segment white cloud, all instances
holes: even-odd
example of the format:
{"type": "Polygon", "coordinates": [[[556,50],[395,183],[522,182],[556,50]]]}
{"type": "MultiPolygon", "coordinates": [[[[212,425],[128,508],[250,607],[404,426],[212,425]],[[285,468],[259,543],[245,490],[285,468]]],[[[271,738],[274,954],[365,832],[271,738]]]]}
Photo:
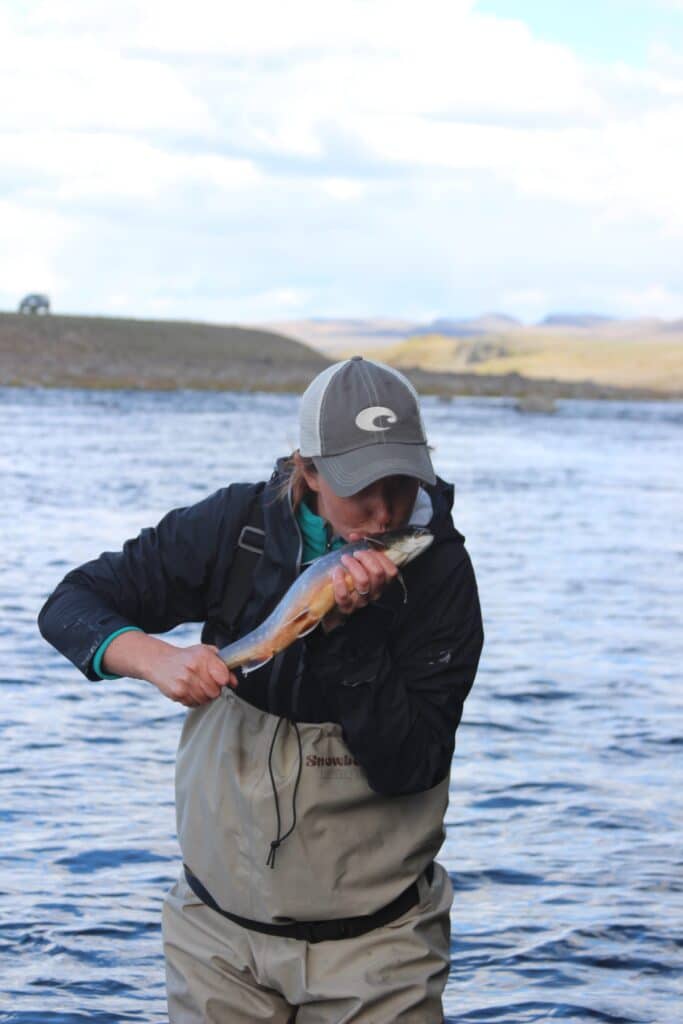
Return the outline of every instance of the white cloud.
{"type": "MultiPolygon", "coordinates": [[[[322,163],[334,138],[377,161],[409,168],[487,171],[527,194],[598,207],[615,216],[651,216],[683,228],[683,193],[663,198],[683,169],[683,138],[678,100],[683,99],[683,74],[633,71],[621,66],[596,72],[581,63],[569,48],[539,40],[520,22],[478,15],[471,0],[426,0],[419,8],[410,0],[352,0],[329,6],[313,0],[295,0],[289,5],[260,0],[241,8],[196,0],[189,18],[186,6],[159,0],[131,3],[119,11],[108,4],[99,12],[84,2],[55,3],[32,5],[28,17],[5,23],[0,34],[0,90],[8,99],[0,108],[0,130],[26,132],[37,140],[46,130],[54,134],[51,148],[42,152],[41,167],[62,161],[76,134],[86,166],[95,166],[107,144],[96,137],[122,134],[143,140],[120,142],[122,157],[110,166],[131,167],[128,151],[140,170],[139,185],[124,172],[121,192],[149,194],[158,182],[186,174],[190,182],[203,177],[223,187],[255,172],[253,165],[203,164],[161,154],[194,138],[207,155],[227,144],[239,159],[292,156],[322,163]],[[620,89],[642,98],[635,115],[621,105],[620,89]]],[[[350,189],[335,183],[350,176],[326,173],[320,185],[332,199],[347,198],[350,189]]]]}
{"type": "Polygon", "coordinates": [[[135,137],[99,133],[94,135],[83,133],[36,131],[32,133],[7,133],[1,136],[6,152],[4,159],[4,174],[11,171],[24,176],[24,191],[35,199],[60,202],[106,198],[149,200],[160,196],[164,190],[180,186],[203,186],[221,191],[230,191],[256,185],[263,177],[251,160],[229,158],[209,153],[186,154],[168,151],[135,137]],[[35,183],[31,186],[31,174],[35,183]]]}
{"type": "Polygon", "coordinates": [[[320,186],[323,192],[333,198],[342,201],[347,201],[357,199],[365,193],[366,189],[365,185],[361,182],[342,178],[329,178],[322,181],[320,186]]]}
{"type": "Polygon", "coordinates": [[[538,288],[530,287],[518,289],[505,289],[501,294],[496,304],[496,308],[507,312],[526,322],[535,322],[544,316],[552,306],[551,298],[546,291],[538,288]]]}
{"type": "Polygon", "coordinates": [[[420,9],[410,0],[341,0],[333,4],[322,4],[317,0],[291,0],[286,5],[273,0],[254,0],[248,5],[227,3],[217,7],[213,0],[194,0],[191,19],[185,5],[164,0],[148,0],[137,8],[141,15],[135,35],[135,43],[171,53],[188,52],[256,57],[284,55],[320,50],[371,49],[378,52],[403,48],[407,41],[417,45],[427,40],[433,42],[436,37],[455,37],[460,26],[474,6],[473,0],[426,0],[420,9]]]}
{"type": "Polygon", "coordinates": [[[95,38],[73,36],[53,37],[45,33],[37,35],[0,21],[0,124],[2,130],[61,130],[183,134],[185,138],[214,133],[216,126],[203,101],[186,87],[175,71],[159,60],[127,58],[105,30],[95,38]]]}
{"type": "Polygon", "coordinates": [[[60,256],[74,229],[67,219],[54,212],[36,211],[15,202],[0,199],[0,293],[4,298],[6,306],[14,307],[15,303],[28,291],[53,293],[64,284],[66,276],[60,268],[60,256]]]}
{"type": "Polygon", "coordinates": [[[638,317],[658,317],[664,319],[670,319],[683,318],[683,290],[675,291],[664,285],[657,283],[632,291],[620,290],[614,293],[613,299],[615,308],[622,310],[629,316],[638,317]]]}
{"type": "MultiPolygon", "coordinates": [[[[43,0],[0,10],[0,139],[5,216],[14,224],[30,222],[35,235],[18,245],[26,268],[4,278],[18,283],[32,273],[54,288],[70,274],[63,262],[63,241],[84,232],[83,211],[96,209],[113,220],[126,215],[137,238],[136,214],[153,209],[168,228],[163,245],[176,244],[178,265],[185,264],[187,239],[192,236],[197,288],[208,275],[202,264],[217,257],[196,238],[197,219],[208,210],[218,232],[232,238],[235,223],[268,250],[292,283],[275,288],[264,264],[262,285],[240,278],[244,306],[262,317],[299,311],[320,292],[289,277],[296,247],[320,246],[312,264],[331,267],[343,281],[328,245],[329,224],[346,215],[358,238],[372,231],[375,254],[385,237],[384,267],[400,281],[411,251],[427,278],[424,252],[433,260],[433,274],[452,281],[462,270],[449,268],[450,220],[465,202],[486,221],[485,197],[494,186],[514,204],[575,211],[608,233],[617,225],[646,225],[652,240],[683,233],[683,67],[677,54],[658,47],[647,69],[587,65],[568,47],[538,39],[522,22],[481,15],[470,0],[344,0],[328,5],[315,0],[256,0],[248,5],[196,0],[190,11],[176,0],[101,0],[43,0]],[[395,215],[409,217],[410,182],[424,202],[425,218],[412,220],[404,252],[395,215]],[[274,232],[299,220],[297,237],[279,238],[274,232]],[[391,207],[395,221],[379,214],[391,207]]],[[[98,293],[114,306],[140,301],[123,278],[98,293]]],[[[524,276],[510,301],[534,311],[542,299],[523,287],[524,276]]],[[[414,308],[437,305],[432,294],[405,298],[414,308]]],[[[352,303],[353,280],[343,278],[344,303],[352,303]]]]}
{"type": "MultiPolygon", "coordinates": [[[[312,298],[310,291],[284,285],[259,292],[213,296],[204,297],[202,301],[200,320],[217,323],[239,322],[254,323],[295,316],[303,311],[312,298]]],[[[181,298],[176,296],[165,280],[163,294],[145,296],[142,311],[147,316],[166,318],[182,318],[187,315],[181,298]]],[[[130,297],[112,295],[107,309],[114,313],[125,312],[129,305],[127,301],[130,297]]]]}
{"type": "Polygon", "coordinates": [[[261,304],[269,305],[275,308],[280,308],[292,310],[298,310],[307,302],[309,297],[308,293],[300,289],[289,287],[281,287],[268,290],[267,292],[247,297],[245,301],[252,302],[255,306],[260,308],[261,304]]]}

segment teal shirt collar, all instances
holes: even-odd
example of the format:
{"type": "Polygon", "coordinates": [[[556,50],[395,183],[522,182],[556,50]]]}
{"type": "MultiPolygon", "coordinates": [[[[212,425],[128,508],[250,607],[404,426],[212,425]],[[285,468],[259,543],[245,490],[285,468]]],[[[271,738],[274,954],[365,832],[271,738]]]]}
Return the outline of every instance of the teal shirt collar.
{"type": "Polygon", "coordinates": [[[297,520],[303,539],[302,563],[308,563],[331,550],[336,550],[346,543],[342,537],[335,537],[330,544],[327,525],[324,519],[312,511],[304,500],[299,505],[297,511],[297,520]]]}
{"type": "MultiPolygon", "coordinates": [[[[304,499],[298,506],[296,516],[303,540],[302,563],[307,564],[329,551],[338,549],[346,543],[342,537],[335,537],[329,543],[328,528],[324,519],[313,512],[304,499]]],[[[432,500],[421,486],[418,491],[417,498],[408,525],[421,526],[427,526],[433,517],[432,500]]]]}

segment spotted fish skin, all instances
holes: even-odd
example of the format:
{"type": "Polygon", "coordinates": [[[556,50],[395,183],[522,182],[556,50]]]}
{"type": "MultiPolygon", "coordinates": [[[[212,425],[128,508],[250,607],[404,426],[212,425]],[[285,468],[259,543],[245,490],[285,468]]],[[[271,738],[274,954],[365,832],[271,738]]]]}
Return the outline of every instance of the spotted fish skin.
{"type": "MultiPolygon", "coordinates": [[[[260,625],[238,640],[219,651],[219,655],[230,670],[240,666],[244,675],[264,664],[299,638],[312,631],[336,603],[331,572],[338,566],[343,567],[342,556],[364,550],[380,550],[400,568],[416,557],[432,543],[433,536],[429,530],[421,527],[407,527],[402,529],[352,542],[315,560],[309,568],[298,577],[269,616],[260,625]]],[[[352,577],[347,571],[346,581],[349,592],[356,588],[352,577]]]]}

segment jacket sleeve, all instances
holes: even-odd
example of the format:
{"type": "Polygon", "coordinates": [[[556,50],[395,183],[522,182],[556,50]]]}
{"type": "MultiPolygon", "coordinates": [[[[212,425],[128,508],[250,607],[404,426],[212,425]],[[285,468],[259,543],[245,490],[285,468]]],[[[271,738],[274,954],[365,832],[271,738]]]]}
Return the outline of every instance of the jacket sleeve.
{"type": "Polygon", "coordinates": [[[456,729],[461,719],[464,702],[474,682],[483,642],[483,629],[476,582],[472,565],[464,548],[460,549],[462,557],[444,579],[441,573],[437,586],[421,588],[415,598],[413,616],[400,617],[386,637],[361,613],[351,618],[348,624],[330,634],[327,646],[318,639],[318,648],[309,651],[310,670],[316,673],[335,720],[341,723],[346,744],[364,769],[370,786],[378,793],[393,795],[422,791],[433,787],[448,773],[454,750],[456,729]]]}
{"type": "Polygon", "coordinates": [[[70,572],[51,594],[40,613],[38,621],[41,634],[91,680],[100,679],[93,671],[92,660],[102,642],[114,632],[125,627],[135,626],[149,633],[163,633],[184,622],[198,622],[206,619],[208,594],[212,571],[220,552],[233,552],[231,525],[242,521],[243,512],[237,510],[248,504],[246,485],[234,485],[217,492],[196,505],[171,511],[155,527],[142,530],[138,537],[127,541],[120,552],[108,552],[70,572]]]}

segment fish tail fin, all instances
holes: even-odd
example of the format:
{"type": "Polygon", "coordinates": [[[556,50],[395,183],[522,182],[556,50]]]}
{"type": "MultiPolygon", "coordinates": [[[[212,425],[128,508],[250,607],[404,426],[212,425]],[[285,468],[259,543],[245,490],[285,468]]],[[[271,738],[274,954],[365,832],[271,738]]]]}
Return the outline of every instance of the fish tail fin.
{"type": "Polygon", "coordinates": [[[254,662],[249,662],[241,666],[241,673],[245,676],[271,662],[273,656],[271,655],[260,661],[254,662]]]}
{"type": "Polygon", "coordinates": [[[255,644],[246,642],[246,638],[242,638],[218,651],[219,656],[230,670],[241,668],[244,674],[262,666],[272,659],[273,652],[255,644]]]}

